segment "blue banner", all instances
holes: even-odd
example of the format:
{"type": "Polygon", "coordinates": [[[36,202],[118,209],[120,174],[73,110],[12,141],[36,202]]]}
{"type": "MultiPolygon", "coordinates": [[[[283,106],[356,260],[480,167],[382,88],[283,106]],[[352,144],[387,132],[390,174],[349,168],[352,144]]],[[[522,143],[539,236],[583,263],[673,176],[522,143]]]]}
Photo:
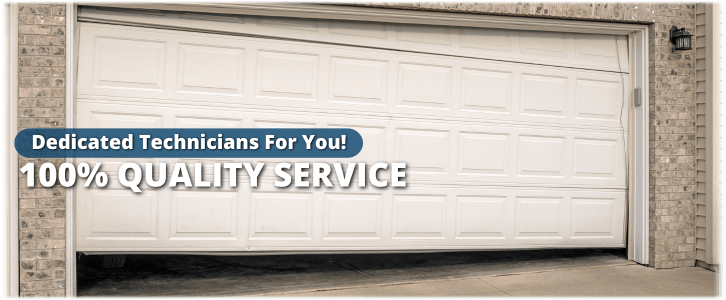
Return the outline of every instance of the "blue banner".
{"type": "Polygon", "coordinates": [[[15,137],[15,147],[19,154],[28,158],[64,158],[68,157],[89,158],[350,158],[358,154],[363,146],[363,139],[356,130],[345,128],[318,128],[310,129],[288,128],[273,128],[238,129],[218,128],[172,129],[144,128],[140,129],[90,128],[47,129],[33,128],[23,130],[15,137]]]}

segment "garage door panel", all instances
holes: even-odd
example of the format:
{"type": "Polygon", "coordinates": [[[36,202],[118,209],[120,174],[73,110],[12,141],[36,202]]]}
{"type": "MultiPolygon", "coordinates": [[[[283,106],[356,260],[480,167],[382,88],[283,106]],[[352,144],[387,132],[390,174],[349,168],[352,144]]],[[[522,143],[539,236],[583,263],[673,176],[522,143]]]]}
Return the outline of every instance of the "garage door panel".
{"type": "Polygon", "coordinates": [[[160,92],[164,89],[163,85],[165,73],[164,68],[165,64],[166,42],[162,40],[141,40],[106,37],[98,37],[95,42],[93,86],[99,88],[118,89],[141,90],[156,92],[160,92]]]}
{"type": "Polygon", "coordinates": [[[491,239],[502,240],[506,239],[507,231],[507,220],[509,219],[508,196],[486,196],[464,195],[457,195],[456,232],[456,239],[491,239]]]}
{"type": "Polygon", "coordinates": [[[258,99],[271,98],[277,98],[289,100],[294,100],[313,101],[317,99],[319,55],[315,54],[289,52],[265,50],[257,50],[257,59],[256,80],[257,84],[255,97],[258,99]]]}
{"type": "Polygon", "coordinates": [[[242,97],[244,84],[244,66],[245,52],[244,48],[233,48],[210,45],[180,44],[178,58],[178,74],[176,90],[179,93],[194,93],[204,95],[216,94],[242,97]]]}
{"type": "Polygon", "coordinates": [[[509,149],[511,143],[509,134],[496,134],[476,132],[467,132],[461,131],[459,135],[459,149],[457,174],[466,174],[492,176],[509,176],[510,153],[509,149]]]}
{"type": "Polygon", "coordinates": [[[331,62],[330,91],[329,102],[353,103],[384,106],[387,105],[387,84],[388,62],[384,60],[375,60],[360,58],[332,57],[331,62]]]}
{"type": "Polygon", "coordinates": [[[518,143],[518,160],[517,177],[547,177],[564,178],[566,166],[566,146],[564,137],[527,135],[520,135],[518,143]]]}
{"type": "Polygon", "coordinates": [[[409,107],[409,106],[426,108],[451,109],[451,83],[453,70],[451,66],[427,65],[408,63],[399,63],[398,92],[398,98],[397,106],[402,107],[409,107]]]}
{"type": "Polygon", "coordinates": [[[382,239],[382,224],[383,212],[382,210],[383,194],[325,193],[324,230],[323,240],[348,239],[348,240],[367,239],[382,239]]]}
{"type": "MultiPolygon", "coordinates": [[[[475,53],[493,59],[509,55],[518,59],[499,61],[336,45],[81,23],[77,115],[78,127],[197,128],[353,128],[363,136],[365,147],[356,157],[345,159],[205,159],[204,179],[210,180],[214,162],[263,162],[267,165],[256,188],[249,188],[249,178],[241,171],[236,189],[225,185],[223,189],[141,188],[157,202],[142,202],[143,209],[126,219],[145,219],[126,229],[122,218],[104,216],[131,193],[117,184],[105,190],[78,189],[78,249],[84,251],[136,250],[141,251],[267,251],[463,249],[564,247],[622,247],[625,206],[625,157],[627,74],[603,71],[601,66],[617,62],[615,37],[460,28],[446,28],[367,23],[365,28],[342,23],[329,27],[328,21],[266,20],[244,17],[244,22],[264,32],[297,32],[300,36],[341,37],[370,39],[402,49],[450,49],[446,54],[475,53]],[[406,188],[340,187],[334,172],[329,176],[335,188],[276,188],[273,166],[281,162],[328,162],[353,163],[406,162],[406,188]],[[108,68],[102,85],[96,61],[105,61],[108,68]],[[143,55],[144,67],[122,62],[143,55]],[[567,68],[587,61],[589,70],[567,68]],[[145,222],[149,209],[154,210],[155,222],[145,222]],[[559,66],[537,65],[543,61],[562,62],[559,66]],[[110,219],[93,223],[94,213],[110,219]],[[92,192],[111,193],[100,201],[92,192]],[[144,77],[127,75],[145,69],[144,77]]],[[[191,176],[198,159],[134,159],[138,162],[186,162],[191,176]]],[[[112,182],[118,178],[117,169],[122,160],[102,160],[112,182]]],[[[379,179],[390,180],[389,170],[383,170],[379,179]]],[[[356,171],[351,184],[358,184],[356,171]]]]}
{"type": "Polygon", "coordinates": [[[567,103],[567,84],[568,78],[557,76],[546,76],[534,74],[522,74],[522,90],[520,106],[520,114],[524,115],[537,116],[566,117],[567,103]]]}
{"type": "Polygon", "coordinates": [[[568,57],[568,43],[570,39],[567,38],[566,33],[554,32],[523,31],[519,33],[519,44],[521,53],[543,56],[556,57],[564,58],[568,57]]]}
{"type": "Polygon", "coordinates": [[[199,19],[189,19],[182,23],[178,22],[179,15],[191,15],[183,12],[161,12],[164,16],[152,16],[135,13],[132,9],[121,12],[104,11],[102,16],[94,8],[83,7],[79,15],[82,20],[86,16],[117,21],[142,21],[146,24],[160,24],[178,27],[201,28],[239,34],[249,34],[321,42],[329,42],[369,47],[374,47],[491,59],[543,64],[613,71],[623,70],[627,72],[628,65],[626,55],[617,56],[616,48],[622,53],[627,53],[627,37],[590,34],[535,32],[478,28],[367,22],[356,22],[336,20],[282,18],[259,16],[244,16],[245,22],[240,24],[239,16],[231,15],[227,17],[223,15],[195,14],[199,19]],[[537,39],[537,43],[527,42],[537,39]]]}
{"type": "Polygon", "coordinates": [[[446,131],[441,131],[417,129],[398,129],[396,133],[396,150],[395,161],[407,163],[407,172],[411,173],[448,174],[449,164],[450,132],[446,131]]]}
{"type": "Polygon", "coordinates": [[[542,129],[482,126],[463,126],[458,124],[394,122],[396,137],[395,162],[407,162],[407,178],[409,182],[426,181],[435,184],[467,184],[467,183],[520,185],[581,186],[605,188],[623,188],[625,183],[624,172],[625,172],[623,135],[616,133],[601,133],[570,131],[554,131],[547,129],[542,129]]]}
{"type": "Polygon", "coordinates": [[[512,113],[511,108],[513,72],[468,68],[464,67],[462,71],[462,87],[460,99],[462,111],[470,111],[492,113],[501,113],[508,114],[512,113]]]}
{"type": "MultiPolygon", "coordinates": [[[[570,189],[561,190],[557,189],[446,188],[416,187],[383,192],[376,188],[340,188],[324,189],[311,193],[303,189],[279,190],[272,188],[272,181],[266,181],[257,189],[242,188],[236,205],[240,206],[239,212],[249,217],[239,220],[237,230],[249,232],[249,243],[245,235],[231,238],[226,225],[230,222],[218,222],[213,225],[197,222],[181,225],[172,218],[161,216],[158,227],[168,222],[171,235],[157,238],[141,237],[129,237],[129,233],[88,236],[80,232],[79,249],[144,249],[152,251],[177,248],[240,251],[248,242],[252,251],[268,251],[272,249],[300,250],[389,249],[466,249],[470,247],[496,248],[501,247],[578,246],[614,246],[623,244],[623,224],[614,216],[623,216],[625,204],[624,194],[617,191],[607,192],[570,189]]],[[[207,208],[235,205],[234,196],[228,192],[208,192],[183,189],[174,193],[185,197],[195,204],[187,204],[188,208],[200,206],[207,208]]],[[[222,209],[212,214],[222,214],[222,209]]]]}
{"type": "Polygon", "coordinates": [[[566,215],[564,201],[564,197],[530,197],[522,196],[516,197],[517,213],[515,223],[516,232],[515,233],[515,239],[560,239],[564,238],[566,232],[564,228],[567,224],[566,220],[568,216],[566,215]]]}
{"type": "Polygon", "coordinates": [[[393,206],[392,239],[446,239],[447,219],[446,209],[447,199],[447,195],[430,195],[394,195],[393,200],[393,206]]]}
{"type": "Polygon", "coordinates": [[[172,196],[171,211],[171,240],[187,239],[208,240],[232,240],[237,239],[238,222],[237,207],[239,201],[237,192],[174,191],[172,196]]]}
{"type": "Polygon", "coordinates": [[[83,189],[78,189],[77,197],[84,200],[78,202],[76,207],[78,215],[77,222],[77,245],[83,247],[106,247],[117,248],[138,247],[153,247],[159,242],[160,234],[158,226],[159,200],[158,193],[151,192],[139,195],[119,186],[115,187],[110,186],[104,189],[93,188],[83,189]]]}
{"type": "MultiPolygon", "coordinates": [[[[151,115],[164,112],[160,117],[168,118],[176,126],[234,128],[246,127],[261,128],[353,128],[360,131],[366,146],[358,156],[348,159],[325,159],[324,162],[355,163],[363,162],[370,165],[377,162],[394,161],[407,163],[407,178],[411,183],[419,180],[432,181],[438,184],[469,183],[521,185],[534,184],[561,186],[582,186],[606,188],[622,188],[624,184],[624,135],[618,132],[595,132],[542,127],[535,129],[528,127],[471,125],[439,121],[398,121],[372,116],[357,122],[351,117],[334,117],[306,114],[289,115],[265,111],[228,110],[224,111],[201,107],[165,107],[148,105],[87,104],[85,99],[79,111],[117,111],[116,120],[141,109],[151,115]]],[[[314,162],[319,160],[266,158],[249,160],[241,159],[213,159],[209,162],[246,161],[266,163],[268,168],[280,162],[314,162]]],[[[156,159],[147,161],[186,162],[191,173],[197,160],[179,159],[156,159]]],[[[115,163],[111,165],[104,164],[104,168],[114,174],[122,161],[106,160],[88,160],[115,163]]],[[[207,164],[204,173],[211,174],[213,164],[207,164]]],[[[274,172],[263,172],[264,177],[275,177],[274,172]]],[[[384,173],[382,178],[388,178],[388,173],[384,173]]]]}
{"type": "Polygon", "coordinates": [[[616,235],[617,225],[613,220],[613,216],[617,211],[618,202],[616,198],[596,198],[572,197],[572,220],[571,235],[573,239],[580,238],[608,238],[616,235]]]}
{"type": "Polygon", "coordinates": [[[312,225],[313,217],[312,213],[313,203],[313,193],[286,193],[256,192],[251,194],[250,240],[312,240],[312,225]]]}
{"type": "MultiPolygon", "coordinates": [[[[168,99],[208,105],[273,106],[286,110],[297,108],[329,112],[334,110],[358,113],[386,114],[454,119],[464,118],[479,122],[543,123],[602,128],[620,128],[627,125],[627,114],[620,114],[627,78],[614,73],[579,71],[570,69],[462,59],[455,60],[427,55],[403,54],[379,50],[361,51],[343,47],[307,45],[248,38],[231,37],[223,43],[214,38],[215,47],[232,53],[246,49],[245,72],[239,71],[236,83],[244,82],[244,86],[232,91],[234,76],[211,75],[198,77],[210,82],[189,83],[197,92],[189,93],[172,87],[183,85],[183,72],[174,67],[164,69],[170,82],[163,92],[99,87],[93,85],[81,69],[79,75],[79,97],[84,98],[87,94],[158,99],[168,99]],[[225,86],[233,93],[245,91],[244,95],[217,93],[212,90],[225,86]],[[243,72],[246,76],[243,80],[239,78],[243,72]]],[[[201,37],[156,33],[159,39],[166,39],[168,47],[167,65],[177,65],[183,51],[176,49],[190,44],[213,43],[201,37]]],[[[89,40],[115,34],[124,37],[130,34],[126,30],[84,27],[82,34],[89,40]]],[[[220,69],[220,73],[231,73],[231,65],[220,69]]],[[[93,55],[86,57],[83,52],[80,60],[91,60],[93,55]]],[[[128,98],[116,98],[127,102],[128,98]]]]}

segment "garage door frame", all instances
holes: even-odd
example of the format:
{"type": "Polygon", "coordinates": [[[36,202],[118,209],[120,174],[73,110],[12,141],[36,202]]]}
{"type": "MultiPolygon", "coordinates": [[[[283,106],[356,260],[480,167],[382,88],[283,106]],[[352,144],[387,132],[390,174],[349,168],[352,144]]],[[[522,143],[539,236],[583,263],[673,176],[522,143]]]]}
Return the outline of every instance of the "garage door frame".
{"type": "MultiPolygon", "coordinates": [[[[648,25],[642,24],[614,23],[499,16],[354,7],[319,5],[243,4],[151,4],[140,5],[126,4],[97,4],[106,7],[154,9],[197,12],[307,18],[330,19],[437,25],[548,31],[624,35],[628,35],[631,61],[631,100],[640,99],[642,104],[636,108],[630,100],[630,113],[631,133],[629,139],[630,144],[629,195],[629,220],[628,232],[629,258],[641,264],[648,264],[649,217],[648,213],[649,185],[648,128],[649,113],[648,104],[648,25]]],[[[66,13],[66,45],[74,45],[66,49],[66,82],[66,99],[75,99],[78,46],[77,33],[77,4],[68,3],[66,13]]],[[[74,193],[69,188],[66,197],[66,218],[66,296],[75,296],[75,254],[74,193]]],[[[75,108],[75,101],[68,101],[66,107],[66,125],[74,128],[75,108]]],[[[17,232],[17,206],[11,210],[11,232],[17,232]]],[[[14,196],[9,199],[17,199],[17,164],[9,168],[14,172],[14,196]]],[[[11,150],[11,161],[17,163],[17,152],[11,150]]],[[[17,102],[13,102],[9,111],[17,111],[17,102]]],[[[17,130],[17,121],[11,128],[17,130]]],[[[143,24],[133,24],[137,26],[146,26],[143,24]]],[[[16,61],[11,65],[18,66],[16,61]]],[[[12,59],[17,60],[16,55],[12,59]]]]}

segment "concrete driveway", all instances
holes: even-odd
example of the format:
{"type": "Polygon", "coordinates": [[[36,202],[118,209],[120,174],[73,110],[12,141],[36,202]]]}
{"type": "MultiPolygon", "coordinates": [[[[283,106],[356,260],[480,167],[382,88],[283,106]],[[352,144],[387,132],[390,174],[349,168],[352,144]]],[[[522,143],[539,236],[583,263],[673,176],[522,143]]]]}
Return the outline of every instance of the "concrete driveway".
{"type": "Polygon", "coordinates": [[[247,256],[139,255],[129,255],[125,268],[110,270],[98,268],[98,256],[81,256],[78,260],[78,296],[311,296],[597,296],[679,296],[714,295],[716,273],[700,268],[686,268],[667,270],[658,270],[638,265],[626,259],[622,250],[593,249],[554,249],[545,250],[493,251],[432,253],[247,256]]]}

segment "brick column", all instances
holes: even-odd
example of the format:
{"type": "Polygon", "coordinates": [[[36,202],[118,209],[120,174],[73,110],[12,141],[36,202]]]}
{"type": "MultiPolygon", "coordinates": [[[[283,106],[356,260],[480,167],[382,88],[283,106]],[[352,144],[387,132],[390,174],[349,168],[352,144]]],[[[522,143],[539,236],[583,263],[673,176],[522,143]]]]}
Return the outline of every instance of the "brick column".
{"type": "Polygon", "coordinates": [[[656,268],[667,268],[695,266],[695,129],[695,50],[681,51],[674,51],[669,39],[671,26],[675,25],[695,34],[695,4],[674,4],[654,4],[656,11],[656,23],[650,26],[650,177],[650,265],[656,268]]]}
{"type": "MultiPolygon", "coordinates": [[[[19,65],[18,92],[18,130],[34,127],[44,127],[61,128],[65,126],[65,3],[57,4],[19,4],[18,61],[19,65]]],[[[20,174],[19,187],[19,222],[20,296],[65,296],[65,189],[61,186],[50,188],[42,187],[36,179],[35,188],[27,188],[23,174],[20,174]]],[[[57,166],[64,161],[60,159],[29,159],[20,157],[18,163],[21,168],[27,163],[32,162],[36,163],[36,177],[39,165],[45,162],[53,162],[57,166]]]]}

